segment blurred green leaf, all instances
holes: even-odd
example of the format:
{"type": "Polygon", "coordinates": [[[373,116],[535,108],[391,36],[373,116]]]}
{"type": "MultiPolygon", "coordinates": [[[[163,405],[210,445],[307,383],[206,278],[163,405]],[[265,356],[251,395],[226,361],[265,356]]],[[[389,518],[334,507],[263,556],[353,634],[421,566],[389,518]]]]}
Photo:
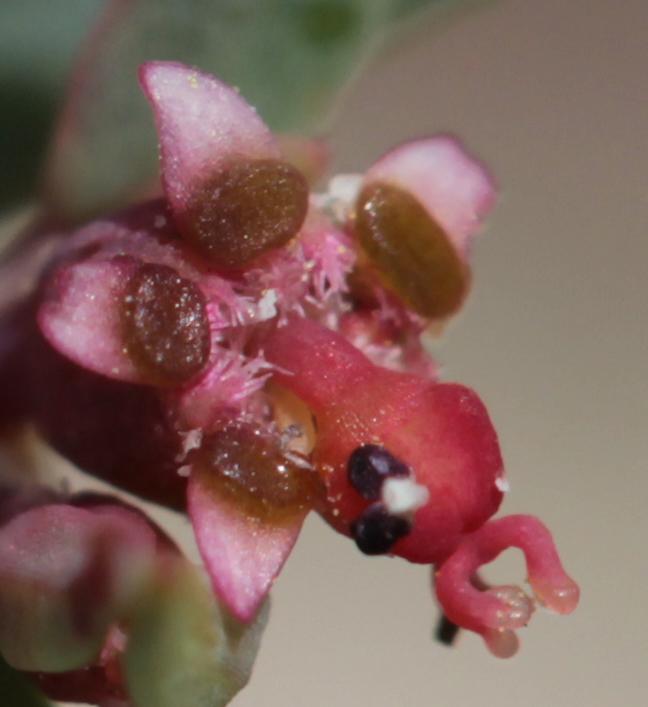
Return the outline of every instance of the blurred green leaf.
{"type": "Polygon", "coordinates": [[[393,0],[393,16],[397,18],[403,18],[424,9],[428,10],[432,9],[436,10],[448,8],[464,4],[472,0],[393,0]]]}
{"type": "Polygon", "coordinates": [[[0,212],[31,197],[35,188],[36,176],[54,121],[76,53],[86,31],[103,3],[99,0],[1,0],[0,5],[0,212]]]}
{"type": "Polygon", "coordinates": [[[134,0],[111,4],[111,11],[104,16],[101,30],[93,35],[76,78],[76,89],[67,106],[47,174],[49,199],[74,221],[136,199],[155,177],[157,164],[152,116],[135,80],[137,67],[146,60],[175,60],[198,67],[239,88],[275,132],[313,134],[324,129],[341,90],[378,46],[394,22],[428,6],[460,5],[468,0],[253,0],[134,0]]]}
{"type": "Polygon", "coordinates": [[[169,566],[160,581],[146,597],[132,619],[129,643],[123,662],[130,695],[137,707],[222,707],[247,683],[267,619],[268,602],[262,607],[256,619],[250,624],[240,623],[218,604],[206,575],[199,569],[184,562],[177,562],[169,566]]]}
{"type": "Polygon", "coordinates": [[[39,694],[36,688],[21,674],[10,667],[0,655],[0,691],[2,707],[51,707],[51,703],[39,694]]]}
{"type": "Polygon", "coordinates": [[[196,66],[237,87],[276,132],[308,133],[319,130],[335,96],[361,62],[375,47],[389,21],[392,0],[133,0],[125,5],[113,4],[111,13],[104,16],[102,31],[94,36],[77,77],[76,89],[67,107],[47,181],[55,204],[76,220],[136,198],[157,172],[156,140],[150,111],[136,82],[137,66],[148,60],[176,60],[196,66]]]}

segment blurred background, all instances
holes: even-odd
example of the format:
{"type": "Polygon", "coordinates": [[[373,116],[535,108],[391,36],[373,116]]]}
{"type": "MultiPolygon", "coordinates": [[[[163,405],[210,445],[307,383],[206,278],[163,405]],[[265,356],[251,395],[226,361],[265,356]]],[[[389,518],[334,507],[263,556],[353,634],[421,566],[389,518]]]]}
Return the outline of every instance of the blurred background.
{"type": "MultiPolygon", "coordinates": [[[[462,635],[455,648],[445,648],[431,639],[438,611],[431,597],[429,570],[394,559],[364,557],[316,518],[310,519],[273,592],[273,610],[252,681],[233,703],[237,707],[425,707],[432,705],[471,707],[607,707],[611,704],[639,707],[648,704],[648,329],[648,3],[644,0],[502,0],[452,22],[435,35],[422,30],[375,61],[344,101],[332,134],[337,171],[361,171],[396,142],[438,131],[454,131],[491,167],[501,187],[500,203],[474,253],[475,287],[467,307],[439,344],[436,357],[444,364],[444,378],[472,385],[485,400],[499,433],[511,485],[501,513],[536,513],[553,531],[566,567],[582,587],[582,604],[573,616],[562,618],[539,610],[522,636],[521,652],[508,662],[491,658],[477,636],[462,635]]],[[[68,63],[82,31],[59,21],[52,2],[22,0],[20,7],[34,13],[31,31],[41,44],[20,36],[7,46],[10,0],[2,0],[0,159],[8,160],[12,143],[12,106],[39,90],[38,80],[8,81],[12,61],[18,56],[38,67],[68,63]],[[57,26],[71,36],[65,50],[54,56],[45,37],[57,26]]],[[[490,578],[513,583],[525,577],[521,559],[514,550],[493,565],[490,578]]],[[[88,21],[99,6],[95,0],[78,0],[77,25],[88,21]]],[[[20,165],[6,161],[1,170],[3,200],[20,165]]],[[[188,538],[187,523],[175,521],[188,538]]]]}

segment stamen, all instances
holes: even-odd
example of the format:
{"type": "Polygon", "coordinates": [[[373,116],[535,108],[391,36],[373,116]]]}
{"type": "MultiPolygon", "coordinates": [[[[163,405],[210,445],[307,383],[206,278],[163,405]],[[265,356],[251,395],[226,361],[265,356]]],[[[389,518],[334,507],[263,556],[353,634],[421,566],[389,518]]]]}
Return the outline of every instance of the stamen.
{"type": "Polygon", "coordinates": [[[411,524],[404,518],[390,514],[380,502],[368,507],[365,511],[350,527],[351,534],[361,552],[368,555],[378,555],[388,553],[398,540],[408,535],[412,529],[411,524]]]}
{"type": "Polygon", "coordinates": [[[365,444],[355,449],[351,454],[348,461],[348,476],[350,484],[355,488],[362,497],[371,500],[377,500],[381,495],[381,489],[386,479],[391,478],[406,478],[412,473],[409,467],[385,448],[374,444],[365,444]]]}

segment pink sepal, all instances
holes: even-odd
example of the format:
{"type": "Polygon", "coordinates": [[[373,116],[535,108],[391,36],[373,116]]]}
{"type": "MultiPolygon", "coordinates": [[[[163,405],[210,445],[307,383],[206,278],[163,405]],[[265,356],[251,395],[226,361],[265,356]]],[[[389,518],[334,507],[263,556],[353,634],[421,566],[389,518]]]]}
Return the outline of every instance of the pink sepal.
{"type": "Polygon", "coordinates": [[[393,149],[384,156],[365,173],[365,184],[377,182],[387,183],[408,191],[418,199],[447,233],[454,246],[461,253],[467,256],[470,246],[470,238],[480,226],[483,219],[495,203],[496,189],[492,178],[485,168],[471,157],[454,137],[445,134],[424,139],[407,142],[393,149]]]}
{"type": "Polygon", "coordinates": [[[173,211],[180,215],[191,199],[191,195],[225,163],[235,155],[250,158],[277,158],[281,155],[278,142],[253,108],[234,89],[197,69],[173,62],[149,62],[140,67],[139,76],[140,83],[153,108],[160,143],[162,176],[164,189],[173,211]]]}
{"type": "Polygon", "coordinates": [[[109,377],[128,382],[142,382],[140,375],[124,347],[120,314],[125,287],[138,266],[135,260],[114,258],[110,260],[85,261],[73,264],[60,270],[49,284],[38,312],[38,323],[43,334],[52,346],[71,360],[87,369],[109,377]]]}
{"type": "Polygon", "coordinates": [[[188,486],[188,509],[199,549],[216,594],[238,620],[245,622],[252,621],[291,551],[298,537],[306,512],[276,524],[247,514],[228,499],[221,498],[209,485],[205,475],[196,472],[191,475],[188,486]]]}

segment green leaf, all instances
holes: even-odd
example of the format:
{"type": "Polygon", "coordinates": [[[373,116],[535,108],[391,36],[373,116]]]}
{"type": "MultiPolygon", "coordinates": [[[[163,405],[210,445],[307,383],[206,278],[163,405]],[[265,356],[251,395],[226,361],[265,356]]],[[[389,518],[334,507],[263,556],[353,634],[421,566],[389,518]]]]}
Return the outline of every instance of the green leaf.
{"type": "Polygon", "coordinates": [[[0,687],[1,703],[3,707],[51,707],[51,703],[39,694],[36,688],[21,674],[17,671],[11,668],[0,655],[0,687]]]}
{"type": "MultiPolygon", "coordinates": [[[[46,185],[50,203],[74,222],[137,199],[153,181],[157,172],[156,147],[152,116],[136,82],[136,67],[148,60],[175,60],[198,67],[239,88],[274,131],[311,135],[324,129],[341,90],[378,46],[393,23],[426,6],[439,5],[439,0],[187,0],[134,0],[109,3],[108,11],[85,51],[49,162],[46,185]]],[[[444,5],[462,3],[468,0],[442,0],[444,5]]]]}
{"type": "Polygon", "coordinates": [[[411,14],[419,11],[423,9],[436,9],[440,7],[457,4],[456,0],[393,0],[393,13],[394,17],[405,17],[411,14]]]}
{"type": "Polygon", "coordinates": [[[412,15],[417,21],[424,11],[427,13],[422,16],[429,22],[437,22],[451,14],[456,14],[485,5],[493,0],[392,0],[392,17],[395,21],[411,19],[412,15]]]}
{"type": "Polygon", "coordinates": [[[175,60],[196,66],[237,87],[276,132],[310,133],[321,129],[323,120],[340,88],[376,46],[390,19],[392,0],[133,0],[129,3],[111,3],[101,30],[92,37],[61,123],[47,177],[49,198],[71,218],[80,219],[138,197],[141,189],[149,185],[157,170],[155,139],[152,117],[135,79],[138,65],[149,60],[175,60]]]}
{"type": "Polygon", "coordinates": [[[0,211],[12,208],[32,197],[40,164],[54,121],[76,53],[88,26],[102,5],[102,0],[56,0],[50,3],[39,0],[0,0],[0,137],[0,211]]]}
{"type": "Polygon", "coordinates": [[[247,683],[267,619],[268,602],[261,608],[257,617],[250,625],[238,622],[215,600],[210,583],[203,572],[187,563],[177,562],[170,565],[132,617],[129,643],[123,662],[130,696],[138,707],[222,707],[247,683]]]}

